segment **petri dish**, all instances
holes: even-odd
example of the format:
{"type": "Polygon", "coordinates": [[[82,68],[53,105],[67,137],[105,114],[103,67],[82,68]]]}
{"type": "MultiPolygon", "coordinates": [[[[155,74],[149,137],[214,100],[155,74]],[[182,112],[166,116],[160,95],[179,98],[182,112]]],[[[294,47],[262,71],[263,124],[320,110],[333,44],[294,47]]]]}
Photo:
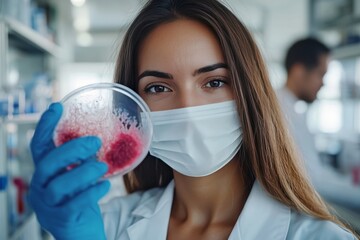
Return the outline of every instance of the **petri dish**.
{"type": "Polygon", "coordinates": [[[110,168],[104,177],[107,178],[115,175],[128,173],[141,163],[148,153],[151,141],[153,130],[149,114],[150,110],[146,104],[139,95],[129,88],[123,85],[115,83],[98,83],[85,86],[75,90],[68,94],[60,101],[63,106],[63,114],[54,132],[54,142],[57,147],[75,138],[83,136],[97,136],[101,139],[102,145],[97,154],[97,158],[101,161],[105,162],[110,168]]]}

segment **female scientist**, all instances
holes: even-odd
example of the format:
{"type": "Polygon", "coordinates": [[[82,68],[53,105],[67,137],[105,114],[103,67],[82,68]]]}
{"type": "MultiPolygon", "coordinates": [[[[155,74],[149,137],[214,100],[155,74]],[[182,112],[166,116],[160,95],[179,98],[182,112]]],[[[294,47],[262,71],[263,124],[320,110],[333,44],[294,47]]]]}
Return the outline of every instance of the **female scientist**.
{"type": "Polygon", "coordinates": [[[62,113],[62,106],[55,102],[43,115],[36,129],[31,146],[36,167],[29,194],[29,199],[41,225],[58,239],[100,239],[234,239],[256,240],[311,239],[356,239],[352,232],[330,214],[324,203],[304,176],[284,126],[276,98],[268,78],[264,62],[256,45],[247,29],[228,9],[215,0],[153,0],[148,2],[131,25],[125,36],[118,59],[115,80],[137,91],[151,109],[151,116],[154,126],[154,134],[149,155],[135,170],[124,177],[129,195],[113,199],[100,208],[97,202],[110,189],[107,181],[98,181],[107,170],[106,164],[92,160],[100,145],[98,138],[89,136],[76,139],[56,148],[52,141],[52,133],[62,113]],[[70,171],[63,171],[64,167],[80,160],[84,163],[70,171]]]}

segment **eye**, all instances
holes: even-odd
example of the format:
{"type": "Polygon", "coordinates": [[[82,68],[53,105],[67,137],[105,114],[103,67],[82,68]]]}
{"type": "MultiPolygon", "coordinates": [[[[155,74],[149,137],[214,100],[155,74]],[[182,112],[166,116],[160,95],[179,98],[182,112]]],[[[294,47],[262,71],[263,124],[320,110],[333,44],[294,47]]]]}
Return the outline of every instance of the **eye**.
{"type": "Polygon", "coordinates": [[[226,82],[222,80],[218,79],[214,79],[216,80],[212,80],[207,83],[206,83],[205,87],[210,88],[217,88],[222,87],[225,83],[226,85],[226,82]]]}
{"type": "Polygon", "coordinates": [[[168,88],[162,85],[150,85],[146,87],[145,90],[146,93],[156,93],[164,92],[168,92],[172,91],[168,88]]]}

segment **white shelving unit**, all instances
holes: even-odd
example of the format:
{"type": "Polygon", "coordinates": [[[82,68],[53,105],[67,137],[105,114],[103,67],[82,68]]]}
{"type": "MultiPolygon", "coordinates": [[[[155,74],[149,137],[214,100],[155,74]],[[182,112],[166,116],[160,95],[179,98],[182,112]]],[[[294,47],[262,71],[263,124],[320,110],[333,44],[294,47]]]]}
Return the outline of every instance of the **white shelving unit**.
{"type": "Polygon", "coordinates": [[[46,53],[54,56],[59,58],[60,52],[60,48],[55,44],[39,34],[33,30],[27,27],[15,20],[3,16],[1,21],[6,24],[8,28],[8,32],[11,40],[18,41],[19,43],[19,47],[25,48],[31,51],[38,52],[46,53]]]}
{"type": "MultiPolygon", "coordinates": [[[[11,232],[9,232],[10,226],[8,223],[9,210],[8,193],[7,191],[2,191],[0,194],[0,240],[12,240],[23,239],[24,230],[27,229],[28,224],[32,221],[35,217],[34,213],[30,212],[25,213],[23,220],[18,223],[15,229],[11,232]]],[[[17,115],[10,117],[0,118],[0,133],[1,141],[5,143],[8,137],[8,133],[7,130],[9,125],[15,125],[18,127],[25,126],[29,126],[29,128],[34,128],[36,124],[40,117],[40,114],[25,114],[21,115],[17,115]]],[[[1,144],[0,153],[0,167],[2,176],[9,176],[7,171],[8,167],[7,163],[8,159],[7,153],[6,144],[1,144]]],[[[30,156],[26,160],[31,162],[32,160],[30,156]]],[[[10,183],[8,179],[8,181],[8,186],[10,183]]]]}
{"type": "Polygon", "coordinates": [[[31,114],[27,114],[15,115],[11,117],[7,117],[6,120],[7,123],[21,124],[25,124],[30,123],[28,124],[35,123],[40,119],[41,114],[39,113],[33,113],[31,114]]]}
{"type": "MultiPolygon", "coordinates": [[[[5,191],[0,191],[0,217],[1,222],[0,227],[0,239],[7,239],[8,226],[8,222],[7,218],[8,214],[7,201],[7,192],[5,191]]],[[[0,119],[0,140],[1,138],[0,147],[0,176],[4,177],[5,175],[6,177],[6,169],[7,167],[5,159],[6,151],[6,146],[3,140],[6,139],[5,128],[5,127],[4,123],[2,119],[0,119]]]]}
{"type": "MultiPolygon", "coordinates": [[[[8,76],[8,66],[9,50],[10,46],[31,56],[33,54],[37,56],[51,57],[57,59],[60,57],[61,53],[60,47],[54,43],[30,28],[24,25],[16,20],[6,17],[0,15],[0,87],[4,87],[4,85],[8,76]]],[[[8,134],[7,130],[9,125],[15,125],[20,128],[28,128],[33,129],[40,117],[40,113],[35,113],[33,114],[28,114],[16,115],[4,117],[0,117],[0,177],[9,175],[8,169],[7,140],[8,134]]],[[[35,216],[33,213],[29,213],[19,224],[13,232],[9,233],[9,216],[8,189],[1,191],[0,189],[0,240],[9,240],[26,239],[23,235],[26,228],[31,221],[34,221],[35,216]]],[[[30,156],[28,156],[28,161],[32,161],[30,156]]],[[[9,186],[9,179],[7,184],[9,186]]]]}
{"type": "Polygon", "coordinates": [[[339,59],[350,58],[360,56],[360,43],[355,43],[357,44],[352,44],[335,48],[334,50],[333,48],[332,57],[335,59],[339,59]]]}

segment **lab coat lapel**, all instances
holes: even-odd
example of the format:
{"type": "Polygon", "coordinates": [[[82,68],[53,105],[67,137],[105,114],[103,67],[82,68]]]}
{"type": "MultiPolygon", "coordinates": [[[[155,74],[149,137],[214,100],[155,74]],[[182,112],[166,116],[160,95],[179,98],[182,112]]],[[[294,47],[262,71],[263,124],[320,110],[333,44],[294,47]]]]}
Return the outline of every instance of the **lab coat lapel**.
{"type": "Polygon", "coordinates": [[[167,235],[168,224],[170,217],[171,208],[173,199],[174,183],[172,180],[168,185],[162,194],[163,195],[159,198],[155,196],[139,204],[139,206],[134,210],[132,214],[137,218],[140,219],[126,229],[130,240],[157,239],[166,239],[167,235]]]}
{"type": "Polygon", "coordinates": [[[282,240],[286,239],[287,234],[290,222],[290,208],[273,199],[268,193],[263,190],[259,183],[256,180],[243,209],[239,217],[229,238],[229,240],[236,240],[240,239],[253,240],[263,239],[282,240]]]}

